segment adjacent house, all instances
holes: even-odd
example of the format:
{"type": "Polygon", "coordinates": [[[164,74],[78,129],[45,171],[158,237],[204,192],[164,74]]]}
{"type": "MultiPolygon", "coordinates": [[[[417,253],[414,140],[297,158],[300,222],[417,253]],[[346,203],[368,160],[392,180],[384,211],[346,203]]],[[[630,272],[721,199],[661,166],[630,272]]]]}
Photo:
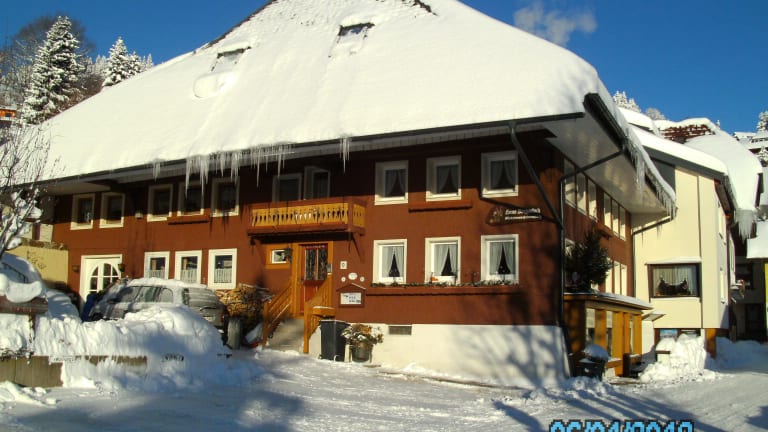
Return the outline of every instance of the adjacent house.
{"type": "Polygon", "coordinates": [[[675,337],[683,332],[705,336],[709,353],[716,354],[715,338],[719,336],[738,336],[738,323],[743,323],[743,298],[733,296],[742,277],[736,270],[743,261],[739,246],[752,236],[756,219],[756,207],[761,171],[756,159],[735,140],[706,119],[690,119],[682,122],[654,121],[636,112],[624,111],[624,115],[634,126],[636,134],[666,181],[675,188],[677,210],[675,218],[649,221],[633,232],[636,261],[637,296],[650,302],[654,308],[646,317],[645,326],[654,328],[654,338],[644,338],[647,345],[664,337],[675,337]]]}
{"type": "Polygon", "coordinates": [[[48,191],[55,196],[54,239],[69,246],[69,284],[82,298],[121,277],[157,276],[201,282],[221,291],[247,284],[267,287],[273,295],[264,312],[265,335],[280,331],[279,322],[289,318],[304,319],[303,351],[317,356],[320,318],[374,324],[384,331],[384,341],[374,349],[374,361],[401,367],[408,365],[479,379],[491,377],[504,382],[557,379],[568,375],[568,360],[591,339],[610,346],[613,357],[639,352],[638,321],[650,306],[634,299],[634,229],[673,214],[675,195],[645,153],[592,67],[573,53],[483,15],[455,0],[284,0],[270,2],[217,40],[110,88],[50,120],[53,159],[60,165],[48,191]],[[609,287],[596,294],[566,295],[563,258],[566,242],[578,242],[591,229],[601,230],[603,243],[617,265],[609,287]]]}

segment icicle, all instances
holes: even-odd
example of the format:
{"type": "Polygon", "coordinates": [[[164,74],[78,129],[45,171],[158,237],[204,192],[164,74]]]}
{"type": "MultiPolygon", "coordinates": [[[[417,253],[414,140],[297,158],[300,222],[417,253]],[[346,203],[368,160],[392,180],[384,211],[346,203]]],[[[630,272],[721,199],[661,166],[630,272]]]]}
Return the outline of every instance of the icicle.
{"type": "Polygon", "coordinates": [[[349,158],[349,151],[351,140],[349,136],[344,136],[340,138],[340,154],[342,159],[343,165],[343,170],[345,173],[346,167],[346,162],[349,158]]]}
{"type": "Polygon", "coordinates": [[[736,224],[738,228],[738,232],[742,239],[748,239],[752,232],[752,225],[756,222],[757,218],[756,212],[752,210],[748,209],[742,209],[734,211],[734,219],[736,224]]]}
{"type": "Polygon", "coordinates": [[[159,176],[162,164],[163,163],[159,160],[154,160],[152,170],[153,168],[153,179],[156,181],[159,176]]]}

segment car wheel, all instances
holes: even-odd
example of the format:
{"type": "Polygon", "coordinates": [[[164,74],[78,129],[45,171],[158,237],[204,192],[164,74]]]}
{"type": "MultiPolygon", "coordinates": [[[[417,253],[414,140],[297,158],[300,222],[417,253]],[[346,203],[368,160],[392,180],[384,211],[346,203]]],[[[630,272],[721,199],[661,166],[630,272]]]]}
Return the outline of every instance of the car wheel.
{"type": "Polygon", "coordinates": [[[237,317],[230,317],[227,327],[227,340],[226,344],[232,349],[239,349],[241,344],[242,334],[242,321],[237,317]]]}

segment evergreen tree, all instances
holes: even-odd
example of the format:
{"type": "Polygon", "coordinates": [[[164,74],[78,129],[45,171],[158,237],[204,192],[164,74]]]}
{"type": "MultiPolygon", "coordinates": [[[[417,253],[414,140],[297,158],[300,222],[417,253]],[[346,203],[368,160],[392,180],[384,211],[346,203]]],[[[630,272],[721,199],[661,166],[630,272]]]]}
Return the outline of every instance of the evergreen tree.
{"type": "Polygon", "coordinates": [[[650,118],[654,120],[666,120],[666,118],[660,110],[652,107],[647,109],[646,110],[645,114],[650,118]]]}
{"type": "Polygon", "coordinates": [[[65,110],[79,101],[82,93],[78,85],[83,68],[79,61],[77,50],[80,42],[70,33],[71,21],[65,16],[58,18],[47,34],[45,42],[39,49],[34,62],[31,79],[21,111],[21,120],[27,123],[37,124],[65,110]]]}
{"type": "Polygon", "coordinates": [[[601,236],[597,229],[593,228],[585,234],[584,241],[576,244],[571,247],[566,254],[565,261],[565,268],[566,274],[570,276],[577,292],[592,292],[592,284],[600,285],[604,282],[612,265],[610,259],[607,249],[600,244],[601,236]]]}
{"type": "Polygon", "coordinates": [[[759,120],[756,127],[757,132],[768,132],[768,111],[765,111],[759,114],[759,120]]]}
{"type": "Polygon", "coordinates": [[[133,75],[132,66],[132,61],[128,54],[127,48],[121,37],[118,37],[118,39],[110,49],[107,64],[104,82],[103,81],[102,87],[108,87],[114,85],[133,75]]]}

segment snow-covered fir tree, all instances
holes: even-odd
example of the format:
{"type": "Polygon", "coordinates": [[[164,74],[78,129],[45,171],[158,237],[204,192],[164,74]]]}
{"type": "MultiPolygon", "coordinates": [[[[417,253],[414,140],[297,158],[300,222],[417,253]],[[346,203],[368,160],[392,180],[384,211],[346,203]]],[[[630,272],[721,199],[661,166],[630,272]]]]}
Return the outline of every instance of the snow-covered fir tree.
{"type": "Polygon", "coordinates": [[[616,91],[614,95],[613,94],[613,99],[617,106],[633,111],[637,112],[641,112],[640,108],[633,98],[627,98],[626,92],[622,92],[616,91]]]}
{"type": "Polygon", "coordinates": [[[133,60],[129,55],[125,44],[121,36],[117,40],[110,49],[105,74],[105,78],[102,87],[108,87],[117,84],[134,74],[133,60]]]}
{"type": "Polygon", "coordinates": [[[650,118],[653,120],[666,120],[666,118],[664,115],[659,109],[650,107],[652,108],[650,108],[646,109],[645,114],[650,118]]]}
{"type": "Polygon", "coordinates": [[[146,58],[141,58],[135,51],[128,55],[128,49],[120,36],[110,50],[104,75],[103,87],[108,87],[117,84],[130,77],[140,73],[152,66],[151,55],[146,58]]]}
{"type": "Polygon", "coordinates": [[[757,132],[768,132],[768,111],[764,111],[759,114],[759,119],[756,128],[757,132]]]}
{"type": "Polygon", "coordinates": [[[763,146],[760,151],[756,155],[760,162],[763,167],[764,167],[768,166],[768,150],[763,146]]]}
{"type": "Polygon", "coordinates": [[[84,68],[80,63],[77,51],[80,42],[71,33],[71,21],[65,16],[60,16],[48,32],[44,43],[38,51],[34,62],[31,80],[26,92],[25,101],[20,114],[23,122],[37,124],[63,111],[78,102],[81,96],[81,90],[78,84],[84,68]]]}

